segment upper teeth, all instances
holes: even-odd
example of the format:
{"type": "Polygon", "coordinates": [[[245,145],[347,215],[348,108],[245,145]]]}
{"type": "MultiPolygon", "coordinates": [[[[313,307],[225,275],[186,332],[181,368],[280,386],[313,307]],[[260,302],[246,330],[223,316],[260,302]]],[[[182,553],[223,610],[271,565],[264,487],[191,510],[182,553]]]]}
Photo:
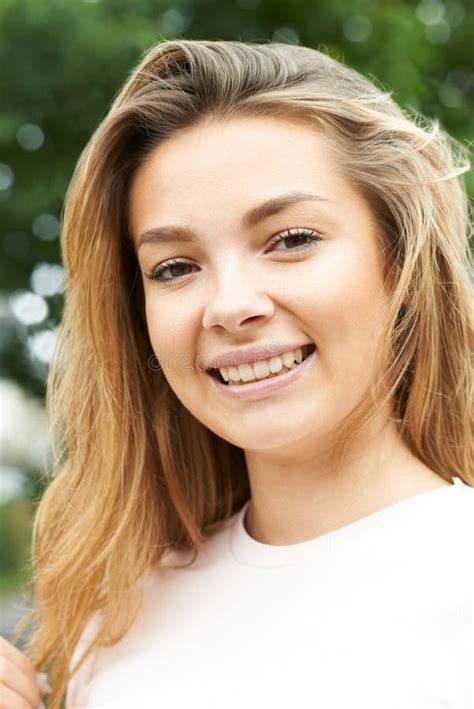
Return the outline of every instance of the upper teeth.
{"type": "Polygon", "coordinates": [[[284,365],[289,369],[295,362],[301,363],[303,356],[302,348],[299,348],[294,351],[287,352],[279,356],[272,357],[266,360],[258,361],[252,364],[243,364],[238,366],[222,367],[218,369],[225,381],[250,381],[256,379],[261,379],[269,376],[270,373],[278,373],[284,365]]]}

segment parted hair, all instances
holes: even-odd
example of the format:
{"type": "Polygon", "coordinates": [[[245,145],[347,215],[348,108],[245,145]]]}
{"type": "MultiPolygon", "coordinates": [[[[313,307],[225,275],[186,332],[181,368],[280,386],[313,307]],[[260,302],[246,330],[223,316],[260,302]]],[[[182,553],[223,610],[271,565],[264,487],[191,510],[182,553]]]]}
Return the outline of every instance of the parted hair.
{"type": "Polygon", "coordinates": [[[67,192],[62,218],[61,247],[66,276],[64,309],[46,392],[53,453],[49,484],[35,512],[31,555],[34,607],[17,631],[33,625],[25,650],[39,671],[47,671],[53,688],[49,707],[59,708],[72,672],[71,657],[90,615],[100,611],[101,622],[89,649],[120,640],[133,623],[141,603],[144,575],[158,564],[167,550],[190,550],[194,559],[210,533],[220,528],[251,496],[244,452],[206,428],[178,400],[156,362],[146,327],[143,286],[128,223],[128,194],[135,171],[157,145],[190,126],[245,116],[293,121],[323,133],[343,174],[366,199],[375,218],[390,301],[377,352],[374,378],[361,400],[334,433],[334,463],[339,464],[350,443],[384,403],[391,402],[393,418],[412,453],[447,481],[455,474],[474,487],[473,384],[473,265],[469,244],[470,207],[462,176],[469,168],[468,149],[444,131],[437,120],[400,108],[389,93],[351,68],[314,48],[276,43],[193,40],[163,41],[148,51],[130,75],[81,154],[67,192]]]}

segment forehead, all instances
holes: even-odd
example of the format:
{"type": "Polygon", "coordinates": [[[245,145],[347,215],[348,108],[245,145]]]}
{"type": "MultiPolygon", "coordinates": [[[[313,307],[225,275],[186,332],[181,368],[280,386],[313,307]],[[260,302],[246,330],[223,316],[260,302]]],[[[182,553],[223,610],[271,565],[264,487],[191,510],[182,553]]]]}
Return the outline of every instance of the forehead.
{"type": "Polygon", "coordinates": [[[152,151],[140,170],[149,173],[158,170],[160,175],[167,180],[183,179],[183,172],[191,178],[207,173],[210,177],[217,169],[238,171],[242,169],[247,170],[249,166],[264,171],[272,166],[282,165],[290,157],[300,165],[309,164],[315,161],[327,161],[330,157],[330,150],[327,138],[322,133],[305,126],[267,118],[241,118],[228,121],[201,124],[184,129],[161,144],[152,151]]]}
{"type": "Polygon", "coordinates": [[[159,212],[165,219],[182,217],[199,212],[217,213],[221,205],[228,215],[229,207],[239,215],[253,204],[290,190],[310,190],[320,193],[342,187],[341,178],[337,173],[334,157],[325,136],[308,127],[270,119],[242,118],[220,123],[209,123],[185,129],[155,148],[138,169],[132,182],[129,197],[129,210],[132,225],[150,211],[159,212]]]}

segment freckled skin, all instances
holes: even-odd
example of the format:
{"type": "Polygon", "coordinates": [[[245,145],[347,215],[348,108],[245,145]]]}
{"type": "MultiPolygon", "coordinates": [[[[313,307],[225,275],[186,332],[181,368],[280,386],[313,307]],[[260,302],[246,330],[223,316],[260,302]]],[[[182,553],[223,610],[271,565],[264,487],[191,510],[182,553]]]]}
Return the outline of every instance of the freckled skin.
{"type": "Polygon", "coordinates": [[[287,480],[288,469],[298,469],[300,484],[306,468],[311,476],[319,463],[323,472],[321,453],[330,443],[332,430],[353,408],[369,383],[378,333],[388,301],[370,206],[338,171],[325,136],[306,127],[269,119],[242,118],[226,123],[192,127],[157,147],[135,175],[129,198],[131,231],[135,240],[149,228],[173,224],[189,226],[199,233],[200,243],[168,243],[144,246],[138,253],[144,283],[147,321],[151,342],[167,380],[181,402],[199,421],[223,438],[245,450],[254,496],[260,483],[268,495],[268,470],[272,470],[272,485],[287,480]],[[233,400],[218,392],[206,373],[194,365],[201,358],[270,341],[289,343],[314,341],[319,349],[315,366],[291,386],[256,400],[233,400]],[[269,198],[297,190],[313,192],[333,200],[333,204],[302,202],[244,232],[239,228],[242,214],[269,198]],[[277,250],[267,250],[272,236],[294,227],[312,230],[323,238],[294,255],[291,243],[277,245],[277,250]],[[175,283],[163,286],[145,276],[158,262],[179,257],[197,266],[174,271],[175,283]]]}

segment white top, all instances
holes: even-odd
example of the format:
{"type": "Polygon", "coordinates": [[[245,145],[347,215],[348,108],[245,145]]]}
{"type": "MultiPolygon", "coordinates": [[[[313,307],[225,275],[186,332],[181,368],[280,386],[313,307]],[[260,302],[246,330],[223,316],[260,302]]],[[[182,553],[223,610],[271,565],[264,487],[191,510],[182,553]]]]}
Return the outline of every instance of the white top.
{"type": "MultiPolygon", "coordinates": [[[[243,523],[248,502],[210,539],[192,567],[180,570],[166,569],[166,561],[192,557],[173,552],[163,559],[161,569],[149,573],[140,614],[122,641],[110,648],[102,648],[85,662],[68,686],[66,709],[118,708],[201,709],[270,708],[365,709],[474,709],[474,567],[472,563],[474,532],[474,489],[455,476],[454,485],[417,494],[338,529],[303,543],[281,546],[263,544],[250,537],[243,523]]],[[[72,667],[97,621],[97,613],[90,619],[72,661],[72,667]]]]}

